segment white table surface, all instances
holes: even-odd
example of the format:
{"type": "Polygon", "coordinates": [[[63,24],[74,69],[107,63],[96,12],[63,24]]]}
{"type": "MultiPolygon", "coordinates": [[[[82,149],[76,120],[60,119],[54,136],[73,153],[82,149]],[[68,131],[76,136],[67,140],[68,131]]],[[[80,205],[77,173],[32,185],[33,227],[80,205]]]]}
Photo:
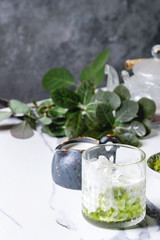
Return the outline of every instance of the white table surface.
{"type": "MultiPolygon", "coordinates": [[[[4,121],[0,125],[0,197],[0,240],[7,240],[74,240],[78,239],[89,240],[147,240],[149,239],[156,240],[160,239],[160,190],[156,189],[156,185],[158,182],[160,187],[160,179],[156,179],[155,184],[150,185],[151,173],[147,167],[147,200],[149,198],[147,215],[143,224],[134,228],[124,230],[112,229],[100,229],[91,225],[84,220],[80,219],[74,221],[74,212],[69,215],[72,221],[76,225],[76,230],[69,226],[65,228],[56,222],[56,213],[50,206],[53,190],[53,182],[51,174],[51,165],[55,147],[64,140],[54,138],[40,132],[40,130],[34,132],[34,137],[23,140],[13,138],[10,133],[10,126],[16,123],[16,119],[9,119],[4,121]],[[157,202],[157,206],[152,204],[157,202]]],[[[151,135],[145,139],[141,140],[142,148],[146,153],[147,157],[155,153],[160,151],[160,127],[156,127],[152,131],[151,135]]],[[[75,199],[80,197],[80,190],[77,194],[75,191],[75,199]]],[[[72,197],[66,192],[66,201],[72,197]]],[[[79,217],[77,213],[76,217],[79,217]]]]}

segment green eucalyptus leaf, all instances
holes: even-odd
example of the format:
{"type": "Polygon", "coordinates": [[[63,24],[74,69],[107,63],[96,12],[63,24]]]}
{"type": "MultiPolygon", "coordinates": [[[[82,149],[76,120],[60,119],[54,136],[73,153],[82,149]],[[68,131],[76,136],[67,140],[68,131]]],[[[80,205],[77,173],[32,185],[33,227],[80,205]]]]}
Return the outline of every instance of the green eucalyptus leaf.
{"type": "Polygon", "coordinates": [[[90,66],[86,66],[82,71],[80,74],[80,81],[92,80],[93,78],[92,68],[90,66]]]}
{"type": "Polygon", "coordinates": [[[40,106],[36,108],[36,112],[38,115],[42,115],[48,111],[48,109],[47,108],[43,106],[40,106]]]}
{"type": "Polygon", "coordinates": [[[20,114],[26,114],[30,109],[30,107],[26,104],[18,100],[13,99],[9,101],[9,105],[10,109],[14,112],[13,113],[18,114],[22,113],[20,114]]]}
{"type": "Polygon", "coordinates": [[[0,114],[0,121],[4,120],[10,117],[13,113],[11,112],[1,111],[0,114]]]}
{"type": "Polygon", "coordinates": [[[56,126],[54,127],[64,126],[66,122],[66,118],[62,117],[59,118],[53,119],[52,120],[52,125],[56,126]]]}
{"type": "Polygon", "coordinates": [[[48,125],[52,123],[52,120],[49,118],[45,116],[42,117],[38,119],[37,118],[37,123],[43,124],[44,125],[48,125]]]}
{"type": "Polygon", "coordinates": [[[72,74],[66,69],[60,68],[55,68],[53,69],[52,69],[45,74],[42,80],[42,85],[46,90],[50,92],[59,88],[64,87],[68,87],[72,85],[75,85],[72,74]]]}
{"type": "Polygon", "coordinates": [[[122,127],[116,127],[114,130],[113,134],[119,139],[121,143],[131,145],[138,147],[140,144],[138,139],[135,134],[131,132],[127,129],[122,127]]]}
{"type": "Polygon", "coordinates": [[[65,127],[66,127],[65,130],[66,135],[68,138],[79,137],[77,136],[82,136],[86,129],[86,127],[84,123],[83,118],[81,111],[78,112],[73,116],[71,118],[67,119],[65,127]]]}
{"type": "Polygon", "coordinates": [[[77,115],[81,109],[77,107],[71,109],[70,110],[69,108],[65,115],[66,119],[68,119],[74,117],[74,115],[77,115]]]}
{"type": "Polygon", "coordinates": [[[25,116],[24,119],[30,126],[32,128],[35,130],[36,130],[36,120],[29,116],[25,116]]]}
{"type": "Polygon", "coordinates": [[[51,124],[52,125],[47,125],[43,126],[41,130],[43,130],[41,131],[53,137],[64,137],[65,136],[65,132],[64,127],[55,127],[55,126],[51,124]]]}
{"type": "Polygon", "coordinates": [[[129,88],[127,88],[122,84],[121,84],[117,86],[114,90],[115,93],[119,96],[122,101],[125,100],[129,100],[131,96],[130,97],[130,93],[128,89],[129,88]]]}
{"type": "Polygon", "coordinates": [[[121,105],[121,106],[116,112],[116,121],[121,122],[128,122],[135,118],[137,116],[138,108],[138,103],[130,100],[124,100],[121,105]]]}
{"type": "Polygon", "coordinates": [[[89,128],[87,129],[92,129],[93,131],[93,129],[97,130],[98,128],[98,130],[102,129],[102,124],[98,121],[96,116],[95,113],[85,112],[84,117],[83,115],[84,119],[84,121],[85,125],[89,128]]]}
{"type": "Polygon", "coordinates": [[[35,120],[37,119],[37,115],[34,111],[30,109],[30,111],[24,116],[26,116],[35,120]]]}
{"type": "Polygon", "coordinates": [[[43,101],[36,109],[36,112],[41,115],[42,114],[46,113],[47,111],[48,113],[49,108],[53,105],[54,105],[53,101],[51,100],[45,100],[47,101],[43,101]]]}
{"type": "Polygon", "coordinates": [[[148,119],[144,119],[142,122],[143,124],[146,129],[146,136],[150,134],[151,132],[151,127],[152,129],[151,123],[148,119]]]}
{"type": "Polygon", "coordinates": [[[119,97],[116,93],[108,91],[105,91],[105,92],[101,90],[99,90],[95,95],[94,97],[95,101],[96,101],[107,104],[108,105],[114,110],[115,110],[120,107],[121,103],[121,101],[119,97]]]}
{"type": "Polygon", "coordinates": [[[140,113],[143,117],[145,120],[145,118],[148,119],[153,117],[156,110],[156,106],[154,101],[150,99],[144,97],[142,98],[138,101],[140,107],[139,109],[140,113]]]}
{"type": "Polygon", "coordinates": [[[98,140],[102,138],[104,136],[108,134],[111,134],[113,132],[111,130],[107,130],[99,131],[94,129],[90,129],[86,131],[83,136],[85,136],[97,139],[98,140]]]}
{"type": "Polygon", "coordinates": [[[146,135],[146,129],[144,125],[140,122],[136,121],[133,121],[129,123],[123,123],[119,122],[115,124],[115,127],[119,127],[117,126],[124,128],[125,128],[132,133],[139,137],[142,137],[146,135]]]}
{"type": "Polygon", "coordinates": [[[43,114],[49,110],[46,108],[50,106],[53,105],[53,101],[51,100],[45,100],[47,101],[43,101],[36,109],[36,111],[39,115],[43,114]]]}
{"type": "Polygon", "coordinates": [[[98,86],[101,82],[102,84],[103,79],[104,80],[105,75],[104,71],[105,67],[104,65],[101,69],[94,74],[94,82],[95,86],[98,86]]]}
{"type": "Polygon", "coordinates": [[[43,102],[42,102],[36,110],[36,112],[40,115],[44,115],[42,114],[46,113],[48,117],[54,118],[63,116],[66,112],[67,111],[63,108],[56,106],[55,105],[52,100],[48,100],[43,102]]]}
{"type": "Polygon", "coordinates": [[[80,84],[78,89],[77,92],[77,93],[82,104],[84,105],[88,104],[91,100],[94,94],[94,86],[92,82],[88,80],[89,81],[85,81],[80,84]]]}
{"type": "Polygon", "coordinates": [[[63,117],[65,115],[66,111],[65,109],[57,106],[56,106],[49,108],[47,115],[48,117],[55,118],[63,117]]]}
{"type": "Polygon", "coordinates": [[[85,112],[84,117],[84,121],[87,127],[90,128],[94,128],[97,123],[97,119],[95,114],[91,112],[92,113],[88,112],[85,112]]]}
{"type": "Polygon", "coordinates": [[[87,112],[91,113],[95,113],[97,105],[101,103],[102,102],[89,102],[91,103],[87,104],[86,109],[87,112]]]}
{"type": "Polygon", "coordinates": [[[69,89],[65,88],[60,88],[56,90],[51,93],[51,97],[57,106],[65,108],[73,108],[77,106],[80,100],[78,95],[73,91],[69,89]]]}
{"type": "Polygon", "coordinates": [[[137,121],[133,121],[132,123],[131,121],[131,127],[133,131],[138,137],[142,137],[146,135],[146,129],[143,124],[137,121]]]}
{"type": "Polygon", "coordinates": [[[39,106],[41,107],[46,106],[46,107],[49,106],[53,105],[55,103],[51,100],[46,100],[42,102],[41,102],[39,106]]]}
{"type": "Polygon", "coordinates": [[[96,116],[98,120],[103,126],[112,127],[115,121],[115,119],[113,115],[112,110],[110,106],[105,104],[99,104],[96,109],[96,116]]]}
{"type": "Polygon", "coordinates": [[[102,51],[100,54],[97,55],[97,56],[93,61],[91,64],[92,70],[95,76],[95,72],[96,73],[104,67],[107,61],[109,56],[109,51],[107,50],[102,51]]]}
{"type": "Polygon", "coordinates": [[[46,108],[38,107],[37,109],[36,107],[36,112],[38,115],[42,115],[48,111],[46,108]]]}
{"type": "Polygon", "coordinates": [[[23,122],[16,125],[11,128],[11,135],[16,138],[23,139],[29,138],[33,136],[34,134],[34,133],[31,127],[30,128],[30,124],[25,121],[23,121],[23,122]]]}

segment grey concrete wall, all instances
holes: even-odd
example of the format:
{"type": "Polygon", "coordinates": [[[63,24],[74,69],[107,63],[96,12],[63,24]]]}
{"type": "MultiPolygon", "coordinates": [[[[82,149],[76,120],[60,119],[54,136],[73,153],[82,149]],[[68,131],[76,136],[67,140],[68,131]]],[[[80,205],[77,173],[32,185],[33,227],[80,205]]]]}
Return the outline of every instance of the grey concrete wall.
{"type": "Polygon", "coordinates": [[[124,61],[128,58],[151,57],[150,50],[154,44],[160,43],[160,0],[154,0],[151,1],[143,0],[66,0],[0,0],[0,97],[8,99],[14,98],[28,102],[33,99],[38,100],[46,98],[50,95],[41,87],[41,80],[46,71],[55,67],[63,67],[67,68],[74,74],[76,83],[79,81],[78,77],[82,68],[90,63],[95,56],[101,51],[105,49],[110,49],[110,56],[108,63],[115,67],[120,72],[123,68],[124,61]]]}

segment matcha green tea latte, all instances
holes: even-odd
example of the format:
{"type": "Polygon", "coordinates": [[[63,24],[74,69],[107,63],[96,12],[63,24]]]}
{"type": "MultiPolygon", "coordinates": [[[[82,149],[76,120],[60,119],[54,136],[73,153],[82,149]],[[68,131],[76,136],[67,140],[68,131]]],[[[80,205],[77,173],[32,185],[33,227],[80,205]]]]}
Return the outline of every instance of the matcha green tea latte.
{"type": "Polygon", "coordinates": [[[86,150],[82,155],[82,212],[84,217],[89,221],[94,224],[106,227],[116,227],[120,228],[132,226],[142,221],[145,216],[146,207],[145,198],[145,187],[146,172],[145,153],[141,150],[135,147],[119,144],[109,144],[105,145],[100,145],[86,150]]]}

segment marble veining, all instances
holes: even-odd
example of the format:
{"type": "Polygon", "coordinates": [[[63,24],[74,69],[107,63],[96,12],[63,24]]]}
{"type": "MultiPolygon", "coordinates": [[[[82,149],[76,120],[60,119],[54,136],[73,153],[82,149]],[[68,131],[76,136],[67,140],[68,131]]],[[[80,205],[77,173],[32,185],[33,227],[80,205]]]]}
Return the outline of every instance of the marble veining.
{"type": "MultiPolygon", "coordinates": [[[[146,202],[146,216],[144,220],[136,226],[127,229],[123,229],[119,230],[115,237],[100,238],[97,239],[93,237],[92,239],[103,240],[127,240],[131,239],[140,240],[148,240],[155,239],[155,231],[153,231],[153,229],[157,231],[156,232],[157,238],[160,233],[160,209],[158,208],[154,205],[148,200],[146,202]]],[[[75,225],[74,220],[62,210],[63,211],[58,211],[54,207],[54,211],[57,211],[56,219],[57,223],[71,231],[76,231],[79,238],[80,239],[86,240],[90,240],[90,238],[79,235],[81,234],[83,235],[82,231],[79,231],[79,223],[80,225],[81,223],[81,219],[77,225],[75,225]]],[[[104,232],[110,231],[114,231],[115,230],[105,229],[104,228],[104,232]]],[[[87,223],[85,223],[89,225],[91,224],[87,223]]],[[[98,228],[97,231],[99,231],[98,228]]]]}
{"type": "MultiPolygon", "coordinates": [[[[48,240],[54,239],[57,240],[61,239],[72,240],[159,240],[160,236],[160,208],[150,200],[151,194],[157,190],[153,188],[148,193],[146,202],[147,206],[145,219],[137,226],[127,229],[104,229],[95,227],[84,220],[81,213],[81,191],[73,191],[63,188],[62,197],[58,201],[60,205],[65,207],[60,210],[54,202],[56,195],[56,190],[53,189],[52,184],[54,185],[51,175],[51,163],[56,146],[66,139],[64,138],[54,138],[42,133],[38,130],[31,139],[21,140],[15,139],[10,135],[9,128],[12,124],[17,123],[16,120],[10,119],[5,122],[7,126],[6,128],[4,123],[0,132],[1,151],[3,156],[0,160],[1,161],[0,176],[5,182],[0,181],[2,194],[0,208],[0,219],[2,227],[0,230],[0,237],[4,240],[12,239],[14,240],[29,239],[33,240],[36,239],[43,240],[44,235],[48,234],[46,238],[48,240]],[[7,194],[13,198],[7,198],[7,194]]],[[[142,147],[148,156],[156,152],[159,148],[159,125],[157,130],[153,128],[152,139],[147,138],[142,141],[142,147]]],[[[159,197],[157,193],[157,198],[159,197]]]]}
{"type": "MultiPolygon", "coordinates": [[[[134,227],[127,229],[119,230],[103,229],[103,234],[99,236],[99,238],[92,236],[92,240],[96,239],[97,240],[149,240],[154,239],[159,240],[158,236],[160,236],[160,209],[155,205],[147,199],[146,202],[146,216],[144,220],[141,223],[134,227]],[[108,233],[109,231],[109,236],[105,237],[104,236],[104,232],[108,233]],[[114,232],[117,231],[117,233],[112,234],[112,232],[114,232]]],[[[91,239],[82,231],[79,226],[82,224],[82,219],[79,218],[79,223],[73,220],[75,219],[70,216],[70,214],[67,215],[65,211],[64,213],[62,208],[62,210],[58,212],[55,207],[52,206],[52,210],[53,210],[58,213],[57,214],[56,218],[56,222],[63,227],[67,228],[70,232],[77,232],[77,235],[78,239],[89,240],[91,239]]],[[[51,138],[42,133],[41,135],[45,141],[44,142],[47,146],[49,149],[53,149],[53,143],[51,138]]],[[[63,139],[57,139],[57,145],[61,143],[63,139]]],[[[92,224],[87,223],[88,224],[88,228],[92,224]]],[[[100,229],[101,234],[102,233],[102,229],[100,229]]],[[[68,194],[70,194],[69,192],[68,190],[68,194]]],[[[80,204],[79,207],[81,207],[80,204]]],[[[99,229],[96,230],[99,231],[99,229]]]]}
{"type": "Polygon", "coordinates": [[[14,224],[20,228],[23,228],[23,226],[13,217],[6,212],[4,210],[0,209],[0,213],[4,215],[6,218],[7,216],[8,221],[9,220],[14,224]]]}

